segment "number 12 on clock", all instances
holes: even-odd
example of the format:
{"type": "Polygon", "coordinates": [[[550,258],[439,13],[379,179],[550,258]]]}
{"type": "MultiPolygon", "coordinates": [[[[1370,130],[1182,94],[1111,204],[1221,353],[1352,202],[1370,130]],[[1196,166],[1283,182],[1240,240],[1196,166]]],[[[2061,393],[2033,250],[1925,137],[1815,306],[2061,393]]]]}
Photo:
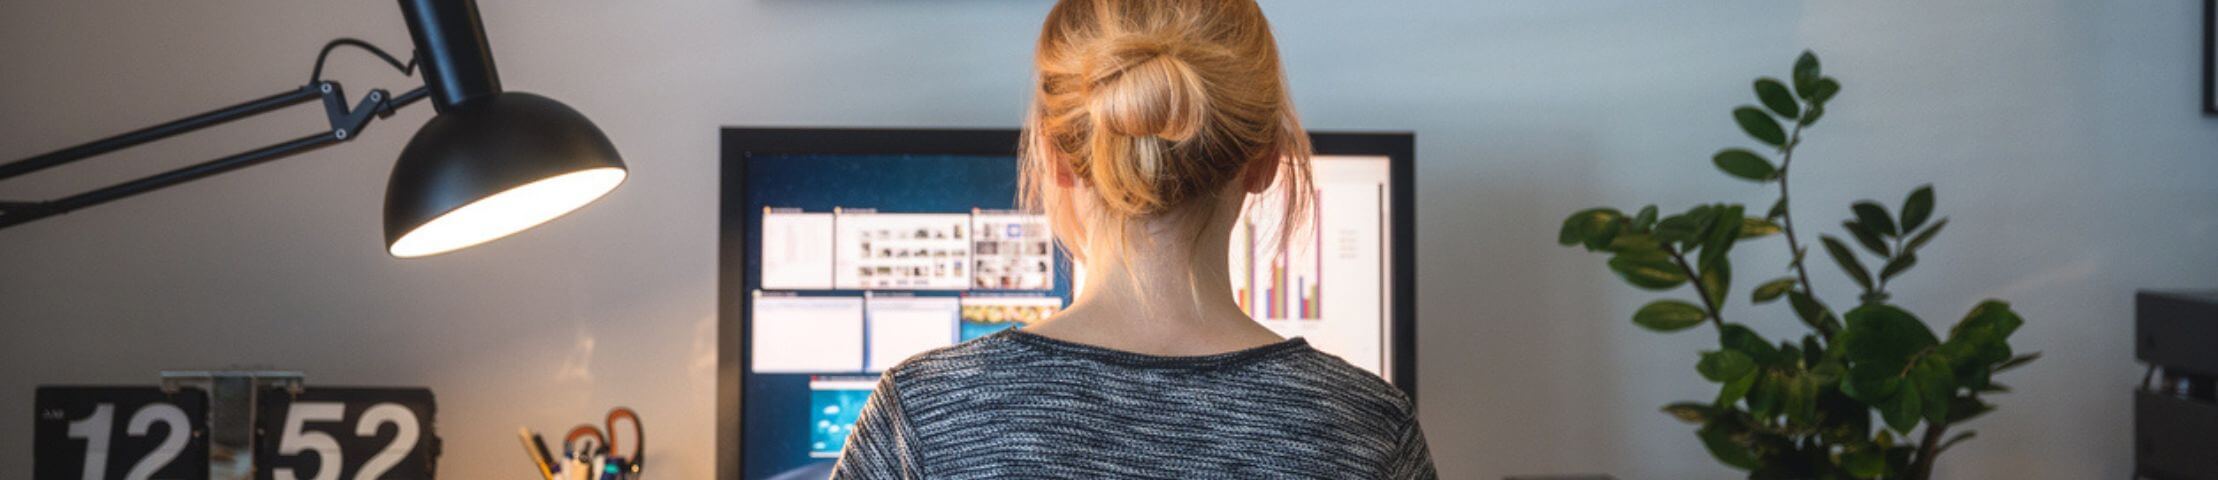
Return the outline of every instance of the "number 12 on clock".
{"type": "Polygon", "coordinates": [[[182,389],[172,392],[150,387],[39,387],[35,398],[36,418],[34,428],[34,477],[39,480],[196,480],[208,477],[207,394],[198,389],[182,389]]]}

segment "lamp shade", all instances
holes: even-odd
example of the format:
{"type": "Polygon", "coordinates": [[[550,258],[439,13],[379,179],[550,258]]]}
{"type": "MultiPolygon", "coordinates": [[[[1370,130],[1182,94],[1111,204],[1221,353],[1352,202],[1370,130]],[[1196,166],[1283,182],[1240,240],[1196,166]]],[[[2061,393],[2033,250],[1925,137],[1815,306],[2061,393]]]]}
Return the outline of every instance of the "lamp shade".
{"type": "Polygon", "coordinates": [[[389,253],[400,258],[431,256],[501,238],[559,217],[603,196],[623,182],[628,172],[615,147],[593,123],[577,111],[553,99],[524,92],[500,92],[454,104],[426,123],[403,149],[389,179],[385,198],[384,227],[389,253]]]}

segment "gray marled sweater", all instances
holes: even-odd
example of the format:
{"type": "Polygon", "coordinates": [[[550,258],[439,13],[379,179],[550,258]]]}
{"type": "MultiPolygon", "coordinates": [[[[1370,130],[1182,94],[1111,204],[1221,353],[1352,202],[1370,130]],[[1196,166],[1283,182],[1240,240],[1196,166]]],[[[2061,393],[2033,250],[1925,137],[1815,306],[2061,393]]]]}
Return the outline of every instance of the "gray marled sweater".
{"type": "Polygon", "coordinates": [[[916,356],[885,373],[854,428],[833,475],[834,479],[964,479],[987,478],[1062,479],[1130,478],[1151,479],[1309,478],[1324,479],[1432,479],[1437,477],[1408,397],[1376,376],[1295,339],[1243,351],[1199,357],[1150,356],[1078,344],[1013,330],[916,356]]]}

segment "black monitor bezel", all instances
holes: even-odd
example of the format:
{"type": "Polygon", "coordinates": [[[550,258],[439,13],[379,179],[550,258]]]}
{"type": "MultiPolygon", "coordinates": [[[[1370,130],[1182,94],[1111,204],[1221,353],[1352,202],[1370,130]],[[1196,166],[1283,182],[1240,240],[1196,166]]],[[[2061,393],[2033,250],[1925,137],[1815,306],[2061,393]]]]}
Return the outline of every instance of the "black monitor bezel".
{"type": "MultiPolygon", "coordinates": [[[[720,132],[718,295],[717,478],[739,479],[744,441],[741,424],[748,306],[744,294],[726,286],[743,285],[747,233],[744,183],[748,158],[757,154],[918,154],[1015,156],[1020,132],[1007,129],[725,128],[720,132]]],[[[1311,132],[1315,154],[1388,156],[1390,163],[1391,282],[1392,383],[1413,399],[1417,397],[1416,308],[1414,134],[1406,132],[1311,132]]]]}

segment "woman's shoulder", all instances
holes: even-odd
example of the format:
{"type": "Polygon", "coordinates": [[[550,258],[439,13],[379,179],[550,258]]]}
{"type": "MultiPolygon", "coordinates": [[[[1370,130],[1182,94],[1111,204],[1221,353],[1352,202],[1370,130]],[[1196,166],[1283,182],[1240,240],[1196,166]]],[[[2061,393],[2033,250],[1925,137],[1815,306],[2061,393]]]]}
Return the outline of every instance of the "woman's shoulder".
{"type": "Polygon", "coordinates": [[[1378,373],[1351,363],[1338,356],[1310,348],[1301,355],[1290,356],[1284,365],[1285,377],[1302,388],[1313,391],[1325,398],[1385,416],[1406,418],[1414,416],[1414,402],[1405,391],[1389,383],[1378,373]]]}
{"type": "Polygon", "coordinates": [[[1007,339],[1008,335],[1004,332],[976,338],[916,354],[883,371],[885,380],[906,392],[914,386],[927,386],[938,383],[940,379],[973,377],[979,371],[1021,360],[1021,351],[1007,339]]]}

